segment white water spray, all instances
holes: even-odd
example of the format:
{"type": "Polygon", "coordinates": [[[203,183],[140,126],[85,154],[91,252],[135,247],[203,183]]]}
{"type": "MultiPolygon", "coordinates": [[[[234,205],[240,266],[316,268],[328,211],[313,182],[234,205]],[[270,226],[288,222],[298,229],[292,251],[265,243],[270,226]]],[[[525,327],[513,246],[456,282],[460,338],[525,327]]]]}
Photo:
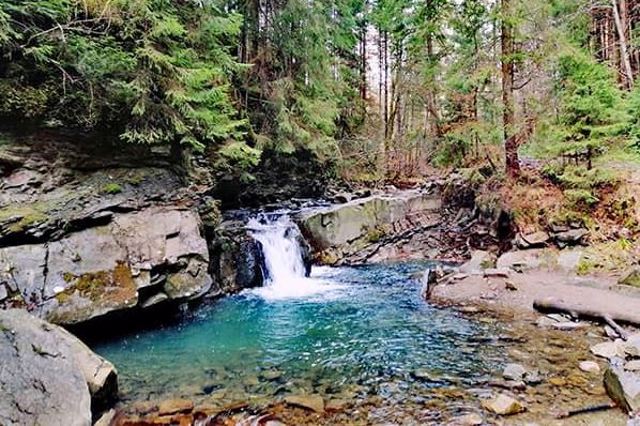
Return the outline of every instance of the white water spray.
{"type": "Polygon", "coordinates": [[[275,220],[270,220],[265,217],[258,219],[253,219],[248,222],[247,227],[252,237],[261,243],[266,267],[264,287],[254,291],[267,299],[277,299],[308,296],[327,290],[331,286],[318,280],[306,277],[302,249],[300,242],[302,237],[296,223],[295,225],[288,216],[284,215],[275,220]]]}

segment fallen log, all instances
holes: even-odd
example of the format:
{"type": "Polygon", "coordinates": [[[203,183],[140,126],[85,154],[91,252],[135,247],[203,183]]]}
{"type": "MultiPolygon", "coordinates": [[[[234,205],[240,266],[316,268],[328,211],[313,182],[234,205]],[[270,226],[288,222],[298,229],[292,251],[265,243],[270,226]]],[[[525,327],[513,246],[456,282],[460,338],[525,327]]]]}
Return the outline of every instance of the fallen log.
{"type": "Polygon", "coordinates": [[[545,313],[564,313],[576,317],[593,320],[605,323],[608,323],[607,318],[614,322],[622,323],[638,327],[640,327],[640,312],[609,312],[602,310],[588,308],[578,304],[552,298],[535,299],[533,305],[535,310],[545,313]]]}
{"type": "Polygon", "coordinates": [[[592,405],[560,413],[556,415],[556,419],[562,419],[571,417],[576,415],[601,411],[612,409],[617,407],[617,403],[611,402],[607,403],[592,405]]]}

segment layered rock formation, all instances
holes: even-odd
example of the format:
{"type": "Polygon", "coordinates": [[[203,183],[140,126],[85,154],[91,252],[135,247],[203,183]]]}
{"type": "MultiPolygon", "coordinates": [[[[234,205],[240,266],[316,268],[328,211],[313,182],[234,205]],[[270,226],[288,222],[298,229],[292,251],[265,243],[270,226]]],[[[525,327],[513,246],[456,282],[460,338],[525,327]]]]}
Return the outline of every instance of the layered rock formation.
{"type": "Polygon", "coordinates": [[[209,220],[207,197],[193,188],[187,187],[169,167],[166,157],[144,154],[145,161],[166,166],[131,163],[134,152],[113,157],[101,157],[94,152],[87,152],[79,144],[63,141],[33,145],[30,139],[0,149],[0,169],[4,174],[0,199],[0,307],[20,307],[57,324],[76,324],[112,313],[133,312],[155,306],[181,303],[209,295],[214,296],[261,284],[261,277],[240,271],[238,248],[232,245],[215,251],[216,242],[206,243],[200,212],[209,220]],[[214,257],[210,256],[209,249],[214,249],[214,257]]]}
{"type": "Polygon", "coordinates": [[[193,211],[164,207],[151,207],[138,212],[114,215],[112,221],[103,226],[92,227],[70,234],[59,240],[47,243],[0,248],[0,288],[4,289],[6,303],[19,304],[24,303],[41,316],[56,323],[71,324],[87,320],[111,312],[139,306],[146,307],[167,300],[179,300],[201,296],[210,289],[212,281],[207,271],[209,260],[206,242],[201,235],[199,218],[193,211]]]}
{"type": "Polygon", "coordinates": [[[441,223],[441,199],[438,191],[402,191],[392,194],[376,195],[337,205],[301,213],[296,218],[303,234],[314,250],[318,261],[327,264],[345,264],[388,259],[438,257],[439,237],[436,229],[441,223]]]}

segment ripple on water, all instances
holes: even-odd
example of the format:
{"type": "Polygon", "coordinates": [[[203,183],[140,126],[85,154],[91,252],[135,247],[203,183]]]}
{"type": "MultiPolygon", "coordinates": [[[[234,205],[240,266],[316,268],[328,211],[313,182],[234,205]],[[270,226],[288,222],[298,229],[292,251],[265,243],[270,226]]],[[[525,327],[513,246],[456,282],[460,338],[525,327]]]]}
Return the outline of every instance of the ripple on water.
{"type": "Polygon", "coordinates": [[[420,284],[409,278],[411,274],[426,267],[424,262],[349,268],[319,268],[312,279],[300,280],[301,287],[313,282],[318,288],[302,297],[270,298],[264,290],[248,292],[227,298],[199,310],[181,323],[99,344],[94,349],[118,366],[123,393],[127,399],[169,396],[182,393],[214,395],[222,403],[250,397],[271,397],[289,393],[312,392],[331,397],[353,398],[377,395],[389,403],[396,401],[422,401],[421,396],[427,390],[457,382],[470,384],[483,379],[500,364],[503,354],[502,347],[486,343],[483,337],[493,333],[492,326],[472,321],[448,310],[437,309],[426,304],[419,298],[420,284]],[[416,369],[429,371],[428,377],[416,379],[416,369]]]}

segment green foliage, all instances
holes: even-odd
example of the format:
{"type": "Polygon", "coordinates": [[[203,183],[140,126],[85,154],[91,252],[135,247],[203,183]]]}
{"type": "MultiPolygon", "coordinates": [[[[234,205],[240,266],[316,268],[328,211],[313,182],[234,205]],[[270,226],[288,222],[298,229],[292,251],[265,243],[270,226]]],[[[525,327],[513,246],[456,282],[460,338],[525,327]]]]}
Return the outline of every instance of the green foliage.
{"type": "Polygon", "coordinates": [[[233,142],[222,147],[218,152],[219,158],[216,162],[215,166],[219,173],[229,175],[235,175],[243,182],[247,182],[253,180],[252,171],[260,162],[261,151],[250,147],[243,142],[233,142]]]}
{"type": "Polygon", "coordinates": [[[117,194],[122,192],[122,188],[119,184],[115,183],[107,183],[109,184],[105,184],[102,188],[102,192],[108,194],[117,194]]]}
{"type": "Polygon", "coordinates": [[[243,68],[234,60],[230,49],[240,30],[242,21],[238,15],[227,13],[214,1],[176,3],[163,0],[111,1],[46,0],[40,1],[6,0],[0,4],[0,54],[11,62],[0,66],[0,116],[32,119],[84,130],[114,127],[125,141],[144,144],[180,143],[201,149],[207,144],[231,137],[242,137],[243,120],[239,120],[231,98],[231,77],[243,68]]]}
{"type": "Polygon", "coordinates": [[[588,159],[597,153],[604,150],[613,137],[620,135],[624,131],[627,118],[622,108],[622,94],[616,83],[612,72],[606,65],[598,63],[582,51],[575,51],[571,54],[560,56],[558,64],[558,76],[556,89],[561,103],[557,126],[555,130],[557,154],[576,156],[583,156],[588,159]]]}

